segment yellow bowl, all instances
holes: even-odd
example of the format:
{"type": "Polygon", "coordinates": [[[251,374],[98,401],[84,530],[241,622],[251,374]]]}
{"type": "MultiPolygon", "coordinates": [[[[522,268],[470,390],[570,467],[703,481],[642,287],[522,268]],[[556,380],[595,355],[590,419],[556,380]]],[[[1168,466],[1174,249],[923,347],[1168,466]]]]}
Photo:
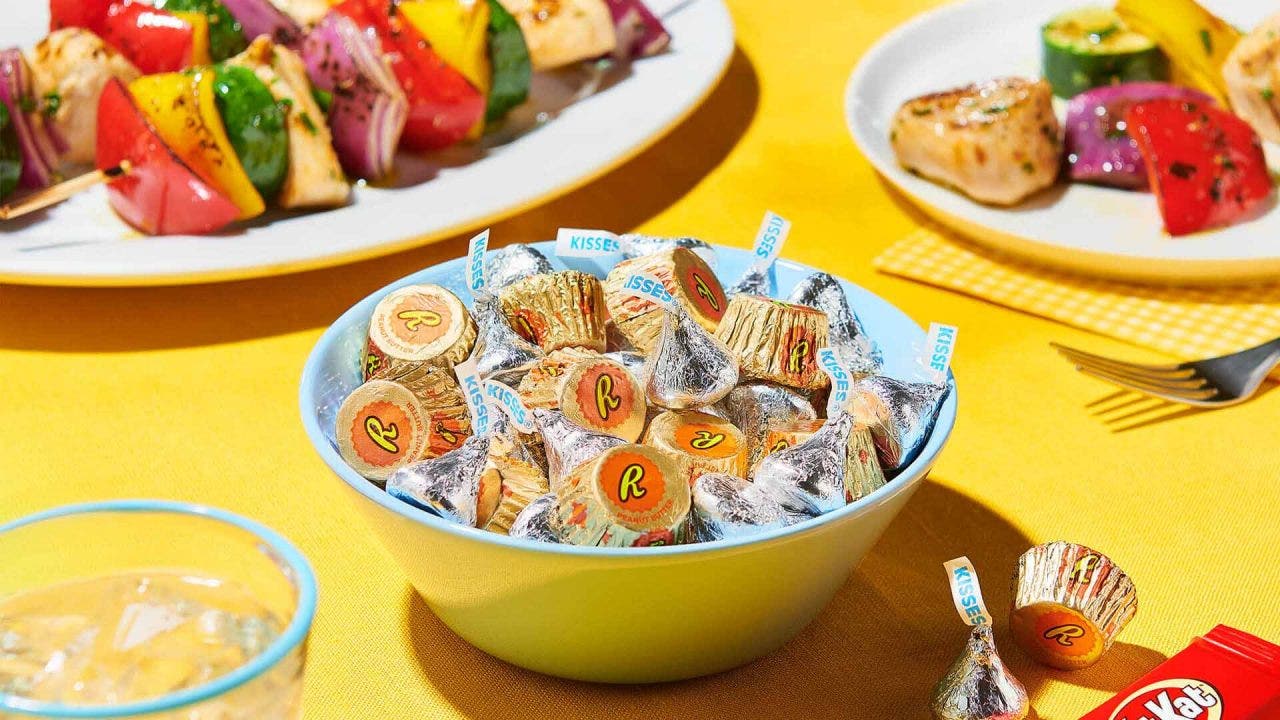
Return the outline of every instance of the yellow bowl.
{"type": "MultiPolygon", "coordinates": [[[[654,548],[594,548],[536,543],[459,526],[396,500],[352,470],[340,457],[334,442],[334,417],[344,397],[359,384],[361,348],[373,307],[388,291],[412,283],[438,283],[465,298],[461,258],[415,273],[369,296],[344,314],[321,338],[304,368],[300,397],[304,426],[317,451],[348,488],[352,502],[404,570],[411,583],[439,618],[469,643],[501,659],[532,670],[566,678],[613,683],[643,683],[683,679],[722,671],[750,662],[780,647],[805,627],[830,600],[926,476],[950,434],[956,415],[956,394],[952,391],[920,456],[886,487],[837,511],[782,529],[738,540],[654,548]]],[[[884,353],[886,375],[909,376],[926,337],[920,328],[889,303],[856,286],[844,283],[852,305],[884,353]]],[[[718,247],[721,279],[736,279],[752,259],[746,251],[718,247]]],[[[778,286],[787,290],[814,269],[783,261],[776,266],[778,286]]],[[[602,276],[607,268],[591,261],[573,261],[573,267],[602,276]]],[[[538,245],[550,258],[551,242],[538,245]]]]}

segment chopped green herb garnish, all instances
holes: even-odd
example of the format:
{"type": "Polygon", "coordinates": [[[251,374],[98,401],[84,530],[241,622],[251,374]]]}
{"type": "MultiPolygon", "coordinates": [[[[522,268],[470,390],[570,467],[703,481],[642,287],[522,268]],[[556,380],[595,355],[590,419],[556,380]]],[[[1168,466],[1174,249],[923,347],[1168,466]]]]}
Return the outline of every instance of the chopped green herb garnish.
{"type": "Polygon", "coordinates": [[[1030,161],[1026,161],[1021,166],[1024,173],[1029,175],[1034,174],[1035,170],[1034,165],[1030,161]]]}
{"type": "Polygon", "coordinates": [[[290,109],[294,106],[294,101],[290,98],[283,98],[278,101],[278,104],[285,109],[290,109]]]}
{"type": "Polygon", "coordinates": [[[1261,95],[1263,99],[1267,101],[1271,101],[1274,97],[1274,90],[1270,87],[1264,87],[1261,91],[1261,95]]]}
{"type": "Polygon", "coordinates": [[[997,104],[984,109],[982,112],[988,115],[993,115],[1008,112],[1009,106],[1004,104],[997,104]]]}
{"type": "Polygon", "coordinates": [[[1213,52],[1213,44],[1211,35],[1207,29],[1201,29],[1199,33],[1201,41],[1207,55],[1212,56],[1213,52]]]}
{"type": "Polygon", "coordinates": [[[318,131],[317,127],[307,113],[304,112],[299,115],[300,120],[306,129],[314,136],[318,131]]]}
{"type": "Polygon", "coordinates": [[[1117,23],[1113,23],[1106,27],[1089,33],[1089,40],[1095,44],[1100,44],[1113,34],[1121,31],[1121,26],[1117,23]]]}
{"type": "Polygon", "coordinates": [[[46,117],[52,117],[57,114],[61,103],[61,97],[59,93],[55,91],[50,91],[44,95],[44,99],[43,111],[46,117]]]}
{"type": "Polygon", "coordinates": [[[312,95],[315,100],[324,114],[328,114],[332,105],[333,97],[333,93],[317,88],[312,88],[312,95]]]}
{"type": "Polygon", "coordinates": [[[37,107],[37,102],[33,97],[26,95],[19,97],[18,103],[19,109],[24,113],[32,113],[36,111],[37,107]]]}

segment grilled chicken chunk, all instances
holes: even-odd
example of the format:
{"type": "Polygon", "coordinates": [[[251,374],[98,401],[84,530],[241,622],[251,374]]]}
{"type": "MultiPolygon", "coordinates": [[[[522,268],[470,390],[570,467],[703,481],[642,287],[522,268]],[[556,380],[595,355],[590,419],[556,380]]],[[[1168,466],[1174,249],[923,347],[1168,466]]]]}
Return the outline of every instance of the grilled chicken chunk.
{"type": "Polygon", "coordinates": [[[499,0],[505,9],[515,17],[525,38],[534,70],[550,70],[577,61],[609,54],[614,51],[617,41],[611,12],[603,0],[499,0]]]}
{"type": "Polygon", "coordinates": [[[94,163],[95,155],[99,97],[107,82],[115,77],[127,84],[142,75],[136,67],[92,32],[78,28],[65,28],[53,32],[35,46],[27,58],[32,70],[34,93],[43,102],[55,130],[69,147],[61,160],[70,165],[94,163]]]}
{"type": "Polygon", "coordinates": [[[913,99],[902,105],[893,122],[889,140],[902,167],[926,178],[954,188],[982,203],[1011,206],[1056,182],[1061,160],[1059,124],[1053,110],[1049,83],[1018,78],[1004,78],[913,99]]]}
{"type": "Polygon", "coordinates": [[[1280,15],[1273,15],[1237,43],[1224,64],[1222,70],[1232,108],[1236,114],[1244,119],[1265,139],[1272,142],[1280,142],[1280,15]]]}
{"type": "Polygon", "coordinates": [[[289,152],[287,174],[277,202],[284,208],[331,207],[346,204],[350,193],[350,188],[332,145],[332,138],[323,113],[311,92],[311,86],[303,63],[296,53],[282,46],[277,46],[265,35],[253,41],[245,51],[226,62],[251,69],[268,88],[276,100],[289,106],[287,125],[289,152]]]}

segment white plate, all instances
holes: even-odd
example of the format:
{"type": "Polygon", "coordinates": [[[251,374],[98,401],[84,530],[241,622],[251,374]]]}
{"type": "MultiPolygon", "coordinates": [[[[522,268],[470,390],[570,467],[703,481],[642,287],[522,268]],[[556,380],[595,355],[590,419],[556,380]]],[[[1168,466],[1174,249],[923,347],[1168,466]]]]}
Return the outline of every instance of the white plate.
{"type": "MultiPolygon", "coordinates": [[[[1085,4],[1089,0],[967,0],[921,15],[891,32],[866,54],[850,79],[845,98],[846,119],[857,144],[879,172],[934,217],[982,244],[1039,262],[1083,273],[1152,282],[1222,283],[1280,277],[1280,210],[1274,209],[1245,224],[1175,239],[1165,234],[1154,195],[1065,182],[1013,209],[990,208],[900,169],[888,140],[888,127],[900,104],[913,97],[1000,76],[1040,74],[1040,27],[1056,13],[1085,4]]],[[[1238,26],[1248,28],[1280,8],[1274,0],[1203,0],[1204,4],[1238,26]]]]}
{"type": "MultiPolygon", "coordinates": [[[[400,158],[401,188],[358,187],[352,205],[336,210],[304,214],[277,213],[217,236],[139,237],[112,214],[101,187],[32,217],[0,224],[0,281],[30,284],[95,285],[153,285],[230,279],[292,272],[386,254],[479,227],[575,189],[641,152],[692,112],[711,91],[727,67],[735,46],[732,21],[722,0],[660,0],[649,5],[663,17],[674,39],[668,53],[639,61],[596,94],[569,105],[553,120],[466,163],[465,149],[443,153],[426,160],[400,158]]],[[[48,24],[47,0],[5,0],[0,45],[30,47],[43,36],[48,24]]],[[[581,82],[583,72],[536,76],[532,95],[541,107],[525,108],[523,113],[559,104],[581,82]]]]}

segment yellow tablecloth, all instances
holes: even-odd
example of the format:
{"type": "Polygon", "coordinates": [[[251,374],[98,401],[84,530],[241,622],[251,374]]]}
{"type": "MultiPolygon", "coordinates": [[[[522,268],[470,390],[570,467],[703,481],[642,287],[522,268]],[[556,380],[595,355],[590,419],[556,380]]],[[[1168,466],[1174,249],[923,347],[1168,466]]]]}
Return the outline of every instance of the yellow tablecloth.
{"type": "Polygon", "coordinates": [[[892,300],[921,323],[941,319],[961,326],[956,366],[961,420],[933,475],[819,621],[778,654],[736,672],[670,686],[620,689],[568,683],[517,670],[466,646],[431,616],[357,517],[303,436],[296,408],[296,386],[304,358],[324,326],[356,299],[403,274],[464,252],[465,238],[353,266],[272,279],[196,287],[136,290],[0,289],[0,520],[91,497],[153,496],[210,502],[258,518],[290,536],[313,559],[322,585],[305,698],[308,720],[551,717],[586,718],[922,718],[931,687],[966,635],[951,606],[941,562],[967,553],[981,574],[991,611],[1003,617],[1014,560],[1030,543],[1066,537],[1109,553],[1138,584],[1142,609],[1108,656],[1094,669],[1070,675],[1032,667],[999,627],[1004,657],[1030,689],[1041,718],[1073,719],[1219,621],[1280,641],[1280,526],[1274,515],[1280,496],[1280,391],[1236,409],[1207,413],[1148,408],[1074,372],[1047,347],[1051,339],[1108,352],[1136,352],[1080,331],[873,272],[870,258],[914,228],[920,217],[880,182],[852,144],[842,119],[842,90],[855,61],[876,37],[934,1],[816,0],[805,3],[733,1],[740,48],[724,81],[703,109],[659,145],[587,188],[493,228],[495,241],[548,239],[559,225],[694,234],[728,244],[747,245],[766,206],[795,221],[785,256],[837,272],[892,300]]]}

